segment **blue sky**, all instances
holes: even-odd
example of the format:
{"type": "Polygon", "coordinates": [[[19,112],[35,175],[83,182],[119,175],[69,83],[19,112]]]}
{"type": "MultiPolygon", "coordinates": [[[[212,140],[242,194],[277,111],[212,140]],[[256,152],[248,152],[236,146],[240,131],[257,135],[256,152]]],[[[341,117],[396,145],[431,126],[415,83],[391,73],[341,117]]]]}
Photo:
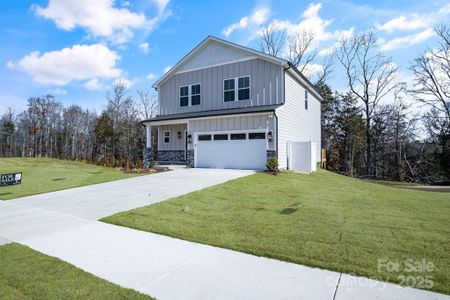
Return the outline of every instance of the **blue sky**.
{"type": "MultiPolygon", "coordinates": [[[[371,29],[376,31],[382,48],[400,67],[400,78],[410,83],[411,77],[407,69],[408,63],[436,39],[431,29],[435,24],[450,21],[450,4],[446,1],[343,1],[339,0],[311,1],[280,0],[274,1],[185,1],[153,0],[122,1],[118,0],[53,0],[49,1],[0,1],[0,86],[2,93],[0,100],[0,112],[11,106],[17,113],[26,107],[27,98],[52,93],[66,105],[75,103],[91,109],[101,110],[105,103],[105,92],[118,79],[128,82],[132,93],[138,89],[152,90],[151,85],[169,67],[174,64],[208,35],[213,35],[252,47],[257,47],[259,25],[273,22],[288,29],[287,33],[293,35],[300,30],[305,29],[312,31],[316,38],[316,47],[324,53],[337,42],[340,37],[371,29]]],[[[342,79],[338,69],[330,79],[330,84],[337,89],[342,88],[342,79]]]]}

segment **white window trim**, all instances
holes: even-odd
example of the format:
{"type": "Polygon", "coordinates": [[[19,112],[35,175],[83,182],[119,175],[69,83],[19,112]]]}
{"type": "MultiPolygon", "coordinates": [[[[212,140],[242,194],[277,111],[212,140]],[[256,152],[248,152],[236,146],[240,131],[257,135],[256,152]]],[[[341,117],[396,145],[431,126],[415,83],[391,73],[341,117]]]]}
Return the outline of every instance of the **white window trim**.
{"type": "Polygon", "coordinates": [[[181,103],[181,97],[187,97],[185,96],[181,96],[181,89],[186,87],[188,88],[188,92],[187,96],[188,100],[188,104],[187,106],[191,106],[189,105],[190,99],[190,86],[188,85],[184,85],[179,87],[179,106],[182,107],[186,107],[186,106],[182,106],[181,103]]]}
{"type": "MultiPolygon", "coordinates": [[[[251,90],[252,92],[251,83],[251,75],[245,75],[243,76],[227,78],[223,79],[223,89],[222,95],[224,104],[225,103],[229,102],[246,101],[251,100],[251,90]],[[249,88],[249,98],[240,100],[238,99],[239,97],[239,87],[238,83],[240,78],[244,78],[247,77],[249,78],[249,85],[248,90],[249,88]],[[228,80],[234,80],[234,86],[235,86],[234,90],[235,100],[233,101],[225,101],[225,96],[224,96],[226,91],[232,91],[230,90],[225,90],[225,81],[228,80]]],[[[247,87],[245,88],[241,88],[241,90],[243,89],[247,89],[247,87]]]]}
{"type": "Polygon", "coordinates": [[[163,143],[166,144],[170,144],[170,135],[170,131],[163,131],[163,143]],[[167,136],[169,139],[169,140],[167,143],[165,139],[166,138],[166,133],[168,133],[168,136],[167,136]]]}
{"type": "Polygon", "coordinates": [[[201,83],[194,83],[189,86],[189,106],[200,106],[202,101],[202,95],[201,97],[202,92],[202,88],[201,83]],[[193,94],[191,94],[192,90],[192,86],[196,86],[194,85],[199,85],[200,87],[200,93],[198,94],[191,95],[193,94]],[[196,95],[200,96],[200,103],[195,105],[192,105],[192,96],[198,96],[196,95]]]}
{"type": "MultiPolygon", "coordinates": [[[[179,101],[179,107],[184,108],[182,107],[200,106],[202,102],[202,87],[201,83],[196,83],[192,84],[179,86],[179,96],[178,98],[180,102],[181,94],[181,88],[186,87],[188,87],[188,96],[187,94],[188,100],[188,105],[186,106],[181,106],[181,104],[179,101]],[[196,86],[194,85],[199,85],[200,87],[200,93],[198,94],[194,94],[194,96],[199,95],[200,97],[200,103],[195,105],[192,105],[192,97],[193,95],[191,93],[192,86],[196,86]]],[[[184,95],[183,97],[185,97],[184,95]]]]}
{"type": "Polygon", "coordinates": [[[236,78],[232,77],[234,78],[227,78],[223,79],[223,91],[222,95],[223,97],[223,101],[224,103],[229,102],[235,102],[237,98],[236,97],[236,78]],[[234,101],[225,101],[225,92],[228,91],[232,91],[234,90],[234,101]],[[225,90],[225,81],[229,81],[227,80],[233,80],[234,82],[234,88],[233,90],[231,89],[225,90]]]}
{"type": "Polygon", "coordinates": [[[250,98],[246,99],[239,100],[237,96],[236,100],[237,98],[237,101],[241,101],[250,100],[251,98],[251,76],[249,75],[245,75],[247,76],[241,76],[236,78],[237,88],[236,95],[239,96],[239,79],[242,78],[248,77],[249,79],[249,86],[244,88],[241,88],[241,90],[246,89],[248,88],[249,90],[249,97],[250,98]]]}

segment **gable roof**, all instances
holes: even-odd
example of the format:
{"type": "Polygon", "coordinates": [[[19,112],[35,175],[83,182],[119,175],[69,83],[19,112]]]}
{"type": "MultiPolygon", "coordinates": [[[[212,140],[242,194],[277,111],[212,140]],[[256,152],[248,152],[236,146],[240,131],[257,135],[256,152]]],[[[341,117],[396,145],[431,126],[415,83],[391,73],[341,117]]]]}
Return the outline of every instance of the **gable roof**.
{"type": "Polygon", "coordinates": [[[285,71],[289,71],[293,75],[301,82],[313,93],[321,100],[325,99],[318,90],[314,86],[296,67],[286,60],[278,57],[273,56],[257,50],[244,46],[210,35],[206,38],[179,61],[174,66],[151,86],[156,89],[167,79],[175,73],[187,62],[203,49],[208,46],[211,42],[215,42],[221,45],[231,48],[237,49],[243,52],[264,60],[278,64],[285,67],[285,71]]]}
{"type": "Polygon", "coordinates": [[[267,54],[257,50],[247,47],[230,42],[210,35],[206,38],[186,55],[179,61],[174,66],[152,85],[152,87],[157,88],[167,79],[172,75],[182,66],[192,58],[203,49],[208,46],[211,42],[215,42],[221,45],[237,49],[243,52],[274,63],[281,65],[285,65],[288,63],[286,60],[273,56],[267,54]]]}

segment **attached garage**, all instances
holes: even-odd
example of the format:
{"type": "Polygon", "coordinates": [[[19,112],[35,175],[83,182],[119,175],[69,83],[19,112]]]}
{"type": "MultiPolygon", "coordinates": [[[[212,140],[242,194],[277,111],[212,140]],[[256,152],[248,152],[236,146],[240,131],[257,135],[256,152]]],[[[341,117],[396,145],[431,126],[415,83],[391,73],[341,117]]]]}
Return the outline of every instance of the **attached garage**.
{"type": "Polygon", "coordinates": [[[267,132],[259,131],[257,132],[221,132],[199,133],[195,134],[195,160],[195,167],[206,168],[226,168],[264,170],[267,157],[267,132]]]}

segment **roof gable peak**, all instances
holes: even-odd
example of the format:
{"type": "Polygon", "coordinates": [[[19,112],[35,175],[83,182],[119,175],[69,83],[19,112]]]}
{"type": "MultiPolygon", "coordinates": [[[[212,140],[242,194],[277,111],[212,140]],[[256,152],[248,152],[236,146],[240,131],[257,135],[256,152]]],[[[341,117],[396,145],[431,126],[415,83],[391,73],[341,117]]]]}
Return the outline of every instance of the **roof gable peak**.
{"type": "Polygon", "coordinates": [[[180,71],[186,71],[219,64],[230,63],[244,59],[258,58],[282,65],[286,65],[287,61],[244,46],[239,45],[210,35],[206,38],[185,56],[173,67],[167,72],[157,81],[153,85],[154,88],[158,88],[162,83],[175,74],[180,71]],[[220,56],[216,54],[220,52],[220,56]]]}

